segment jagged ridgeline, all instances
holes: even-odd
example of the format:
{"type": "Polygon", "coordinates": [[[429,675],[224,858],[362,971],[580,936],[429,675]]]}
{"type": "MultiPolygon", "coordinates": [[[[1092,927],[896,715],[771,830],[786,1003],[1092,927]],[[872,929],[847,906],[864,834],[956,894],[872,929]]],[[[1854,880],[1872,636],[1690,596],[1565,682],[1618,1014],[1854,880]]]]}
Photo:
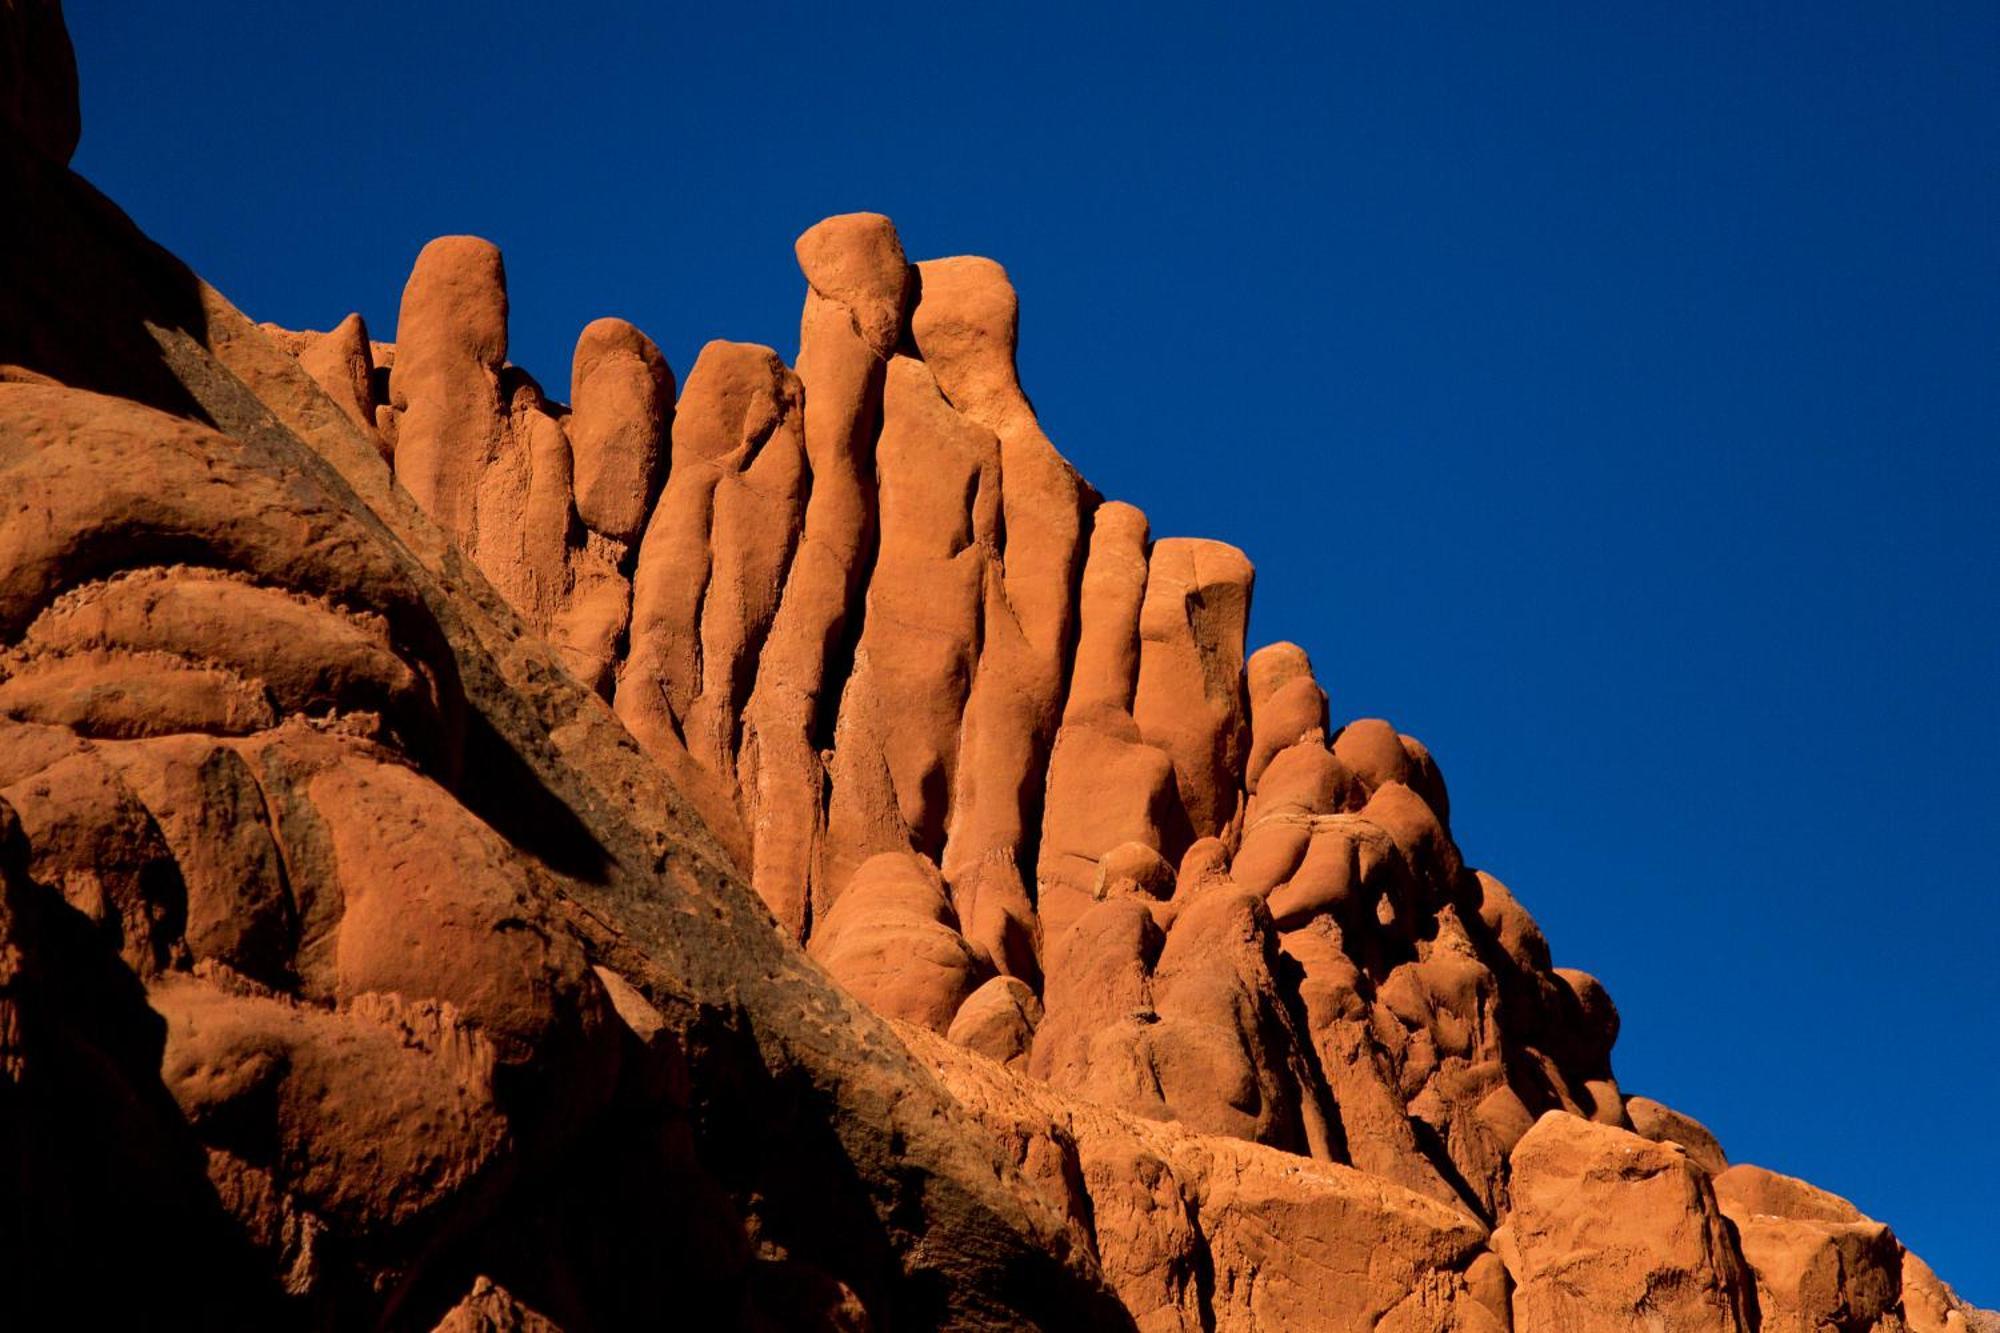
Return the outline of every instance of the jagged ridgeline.
{"type": "Polygon", "coordinates": [[[885,217],[828,218],[798,240],[805,303],[796,368],[767,347],[710,342],[680,382],[648,336],[615,317],[582,330],[565,406],[510,362],[502,256],[473,236],[437,239],[419,254],[389,343],[349,316],[323,334],[254,325],[66,168],[78,132],[73,64],[55,5],[14,0],[0,9],[7,194],[0,273],[0,1323],[17,1326],[501,1329],[744,1328],[1990,1330],[1996,1320],[1964,1305],[1882,1225],[1808,1184],[1728,1159],[1700,1124],[1615,1082],[1616,1008],[1594,978],[1564,967],[1510,890],[1461,858],[1439,765],[1386,721],[1337,718],[1303,650],[1284,642],[1245,654],[1252,565],[1227,543],[1165,536],[1082,480],[1043,433],[1015,375],[1016,292],[991,260],[910,261],[885,217]]]}
{"type": "Polygon", "coordinates": [[[1215,540],[1151,539],[1142,513],[1097,497],[1044,436],[1015,377],[1016,295],[999,265],[976,258],[909,264],[889,219],[860,213],[822,221],[796,247],[808,286],[797,373],[768,347],[710,342],[680,391],[653,342],[620,320],[597,320],[579,338],[567,409],[507,361],[507,299],[500,253],[475,237],[447,237],[426,246],[405,289],[395,344],[371,343],[355,316],[327,334],[273,333],[380,448],[402,486],[697,802],[786,933],[881,1014],[923,1026],[1093,1101],[1367,1169],[1490,1222],[1505,1210],[1507,1152],[1543,1110],[1627,1123],[1608,1061],[1617,1017],[1601,986],[1583,973],[1555,970],[1534,924],[1497,880],[1466,870],[1450,837],[1444,782],[1425,747],[1376,719],[1329,727],[1326,696],[1301,649],[1280,643],[1244,659],[1253,569],[1241,551],[1215,540]]]}

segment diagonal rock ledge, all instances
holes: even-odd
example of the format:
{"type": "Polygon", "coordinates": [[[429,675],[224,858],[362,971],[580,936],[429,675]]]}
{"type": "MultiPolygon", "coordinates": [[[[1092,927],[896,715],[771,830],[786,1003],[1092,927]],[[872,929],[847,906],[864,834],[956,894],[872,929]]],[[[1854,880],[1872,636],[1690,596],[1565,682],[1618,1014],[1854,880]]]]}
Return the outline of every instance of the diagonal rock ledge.
{"type": "Polygon", "coordinates": [[[582,330],[565,406],[509,361],[505,265],[478,237],[443,237],[418,255],[391,344],[350,316],[323,335],[254,326],[65,169],[77,125],[68,45],[54,4],[21,0],[0,14],[10,209],[0,250],[0,473],[17,505],[0,516],[0,1167],[19,1206],[0,1216],[0,1309],[10,1321],[281,1327],[1259,1327],[1993,1330],[1878,1223],[1812,1186],[1728,1159],[1698,1122],[1616,1084],[1617,1008],[1594,977],[1562,967],[1514,894],[1459,853],[1443,778],[1428,748],[1379,719],[1346,719],[1295,644],[1245,651],[1253,568],[1224,542],[1152,535],[1144,515],[1091,489],[1042,432],[1015,369],[1019,297],[989,259],[910,262],[886,217],[846,214],[807,230],[795,251],[807,285],[796,370],[767,347],[711,342],[680,386],[653,342],[616,317],[582,330]]]}

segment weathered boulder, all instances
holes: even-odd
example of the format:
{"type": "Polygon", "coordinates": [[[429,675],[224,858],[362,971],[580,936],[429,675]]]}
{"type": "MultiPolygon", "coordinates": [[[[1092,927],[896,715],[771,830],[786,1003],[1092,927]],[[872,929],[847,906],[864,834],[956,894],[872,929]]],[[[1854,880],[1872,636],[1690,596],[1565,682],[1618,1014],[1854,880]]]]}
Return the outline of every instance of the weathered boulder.
{"type": "Polygon", "coordinates": [[[948,1030],[960,1008],[985,979],[981,960],[960,934],[942,881],[933,865],[914,853],[883,853],[864,863],[814,934],[810,954],[848,990],[884,1016],[917,1023],[941,1033],[948,1030]]]}
{"type": "Polygon", "coordinates": [[[1680,1148],[1556,1111],[1540,1118],[1511,1153],[1513,1209],[1493,1240],[1514,1281],[1512,1312],[1517,1327],[1536,1329],[1654,1327],[1673,1333],[1746,1333],[1755,1328],[1753,1285],[1705,1173],[1680,1148]]]}
{"type": "Polygon", "coordinates": [[[1729,1168],[1727,1157],[1711,1132],[1697,1121],[1654,1100],[1640,1096],[1627,1096],[1623,1104],[1632,1129],[1643,1137],[1657,1141],[1675,1143],[1685,1149],[1696,1164],[1713,1176],[1719,1176],[1729,1168]]]}
{"type": "Polygon", "coordinates": [[[1742,1163],[1715,1175],[1715,1193],[1720,1207],[1736,1229],[1745,1260],[1754,1274],[1763,1329],[1783,1333],[1837,1329],[1843,1333],[1901,1329],[1903,1250],[1888,1228],[1867,1218],[1845,1200],[1801,1181],[1742,1163]]]}
{"type": "Polygon", "coordinates": [[[1001,975],[989,978],[961,1003],[945,1035],[949,1041],[1013,1069],[1025,1070],[1036,1031],[1043,1017],[1043,1005],[1033,990],[1017,977],[1001,975]]]}

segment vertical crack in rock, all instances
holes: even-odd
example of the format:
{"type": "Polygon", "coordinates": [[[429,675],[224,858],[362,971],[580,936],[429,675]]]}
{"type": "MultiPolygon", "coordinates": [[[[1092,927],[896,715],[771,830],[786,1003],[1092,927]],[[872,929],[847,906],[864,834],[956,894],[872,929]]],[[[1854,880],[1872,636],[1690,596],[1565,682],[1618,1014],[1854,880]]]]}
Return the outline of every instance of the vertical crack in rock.
{"type": "Polygon", "coordinates": [[[0,1216],[0,1319],[142,1323],[169,1289],[217,1327],[630,1328],[634,1326],[1495,1330],[1557,1328],[1993,1330],[1888,1231],[1832,1194],[1728,1158],[1699,1122],[1616,1082],[1617,1009],[1598,980],[1555,959],[1523,903],[1459,852],[1440,764],[1417,739],[1343,710],[1297,644],[1245,650],[1254,568],[1234,545],[1152,533],[1144,514],[1087,486],[1044,433],[1017,376],[1018,294],[999,264],[967,256],[913,264],[880,214],[829,217],[795,245],[806,287],[796,371],[766,346],[710,341],[680,386],[652,340],[621,318],[595,319],[577,337],[565,407],[509,361],[506,270],[490,242],[453,235],[422,248],[388,344],[350,313],[324,334],[254,326],[67,172],[77,128],[72,57],[52,3],[0,8],[9,240],[0,260],[0,874],[0,1173],[23,1206],[0,1216]]]}

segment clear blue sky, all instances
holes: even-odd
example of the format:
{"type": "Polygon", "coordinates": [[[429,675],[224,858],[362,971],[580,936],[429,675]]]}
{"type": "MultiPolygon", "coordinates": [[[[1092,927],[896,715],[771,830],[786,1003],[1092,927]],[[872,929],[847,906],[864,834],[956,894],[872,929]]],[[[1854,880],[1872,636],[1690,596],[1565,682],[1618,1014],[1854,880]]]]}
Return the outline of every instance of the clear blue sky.
{"type": "Polygon", "coordinates": [[[2000,9],[1988,3],[1401,5],[1230,7],[809,6],[506,5],[169,6],[72,0],[86,115],[78,168],[256,317],[321,329],[357,307],[386,339],[411,258],[432,234],[477,231],[505,248],[514,304],[514,356],[562,396],[575,332],[593,316],[623,314],[653,333],[682,374],[711,336],[797,345],[796,234],[824,214],[867,208],[896,217],[913,257],[982,252],[1007,264],[1024,299],[1023,377],[1053,438],[1106,493],[1142,505],[1159,534],[1215,535],[1245,546],[1259,565],[1255,636],[1303,642],[1342,716],[1384,714],[1432,745],[1451,784],[1460,843],[1537,912],[1561,962],[1598,972],[1622,1008],[1621,1079],[1709,1122],[1734,1156],[1812,1178],[1885,1220],[1968,1296],[1999,1307],[2000,893],[1992,857],[2000,822],[2000,536],[2000,9]]]}

